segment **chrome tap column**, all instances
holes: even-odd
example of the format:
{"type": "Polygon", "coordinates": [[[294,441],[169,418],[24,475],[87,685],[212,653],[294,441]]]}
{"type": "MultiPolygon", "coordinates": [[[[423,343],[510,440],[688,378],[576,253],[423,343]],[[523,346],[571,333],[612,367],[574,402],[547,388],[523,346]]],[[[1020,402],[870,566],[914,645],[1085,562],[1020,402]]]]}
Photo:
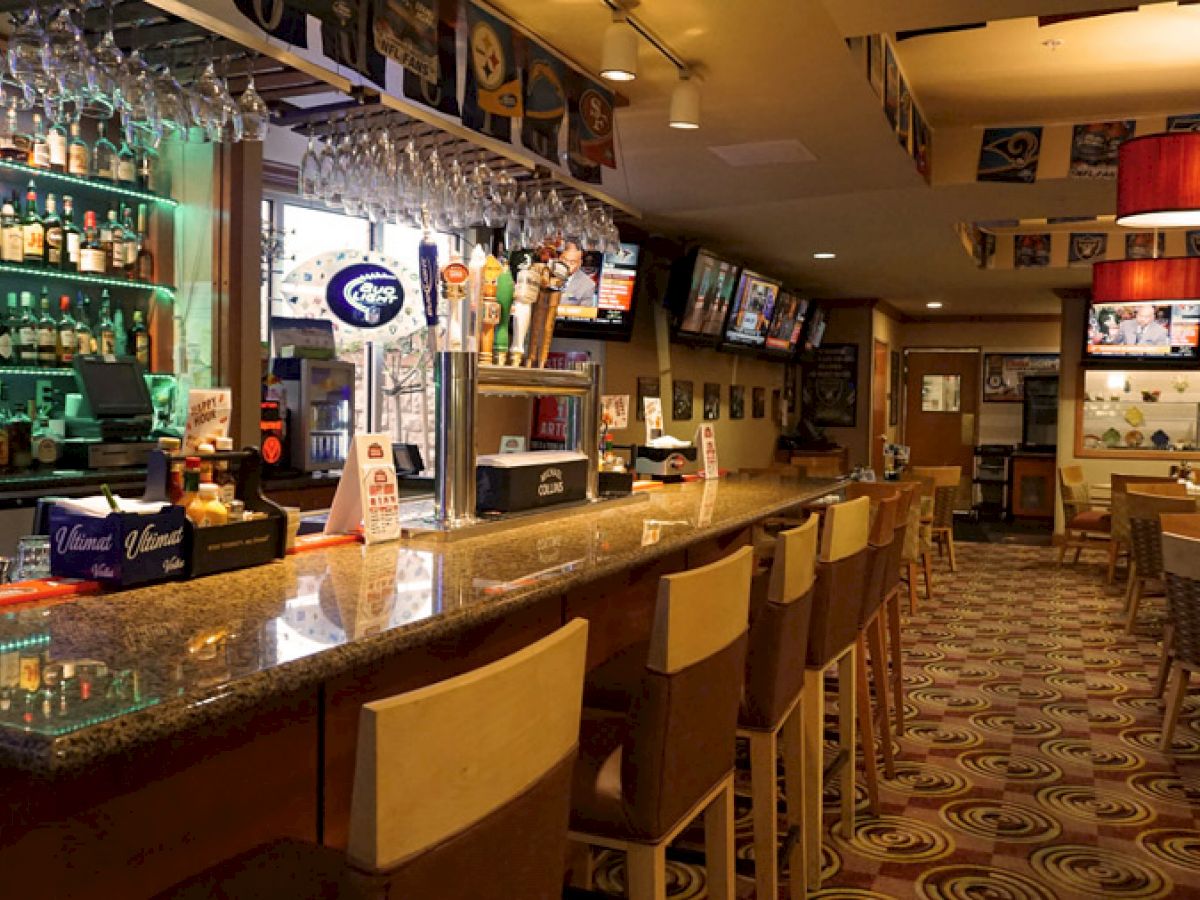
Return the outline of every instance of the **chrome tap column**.
{"type": "Polygon", "coordinates": [[[566,434],[567,446],[586,455],[588,463],[586,497],[593,501],[599,496],[598,481],[600,448],[599,440],[601,368],[599,364],[588,362],[580,369],[590,377],[590,384],[587,389],[574,397],[568,404],[566,434]]]}
{"type": "Polygon", "coordinates": [[[435,513],[438,527],[456,528],[471,522],[475,519],[476,486],[474,440],[478,371],[477,353],[465,351],[441,351],[435,355],[435,421],[436,441],[435,480],[435,513]]]}

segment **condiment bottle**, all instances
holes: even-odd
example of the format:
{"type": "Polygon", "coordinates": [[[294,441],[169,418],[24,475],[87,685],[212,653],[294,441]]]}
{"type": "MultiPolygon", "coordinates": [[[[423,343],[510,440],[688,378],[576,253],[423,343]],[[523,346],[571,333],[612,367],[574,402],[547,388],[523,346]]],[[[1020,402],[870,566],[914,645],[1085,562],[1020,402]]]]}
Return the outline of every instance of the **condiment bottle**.
{"type": "Polygon", "coordinates": [[[181,446],[180,439],[172,437],[159,437],[158,442],[158,449],[169,457],[169,466],[167,486],[168,500],[173,504],[178,504],[183,494],[184,486],[183,482],[184,464],[183,459],[177,456],[181,446]]]}
{"type": "Polygon", "coordinates": [[[219,490],[216,484],[209,482],[200,483],[199,491],[189,504],[186,511],[188,517],[196,527],[206,527],[226,524],[229,514],[219,498],[219,490]]]}
{"type": "Polygon", "coordinates": [[[200,483],[200,458],[189,455],[184,461],[183,482],[183,491],[177,504],[184,507],[186,512],[192,501],[197,495],[200,483]]]}
{"type": "MultiPolygon", "coordinates": [[[[230,461],[226,458],[217,458],[214,463],[213,481],[218,486],[222,503],[227,507],[234,500],[236,493],[236,481],[231,472],[230,461]]],[[[232,452],[232,439],[228,437],[221,437],[216,439],[216,448],[218,453],[232,452]]]]}
{"type": "Polygon", "coordinates": [[[197,445],[197,450],[200,460],[200,483],[213,482],[213,461],[212,457],[216,450],[211,442],[204,442],[197,445]]]}

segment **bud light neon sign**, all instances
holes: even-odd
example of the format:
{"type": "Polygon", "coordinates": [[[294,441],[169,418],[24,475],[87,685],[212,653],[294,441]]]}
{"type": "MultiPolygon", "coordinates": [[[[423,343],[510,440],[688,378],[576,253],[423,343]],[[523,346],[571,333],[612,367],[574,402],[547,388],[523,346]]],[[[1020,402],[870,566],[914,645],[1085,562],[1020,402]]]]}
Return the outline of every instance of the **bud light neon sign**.
{"type": "Polygon", "coordinates": [[[326,300],[330,309],[337,318],[349,325],[361,328],[375,328],[388,324],[400,313],[404,302],[404,289],[398,277],[387,267],[371,263],[357,263],[342,268],[331,277],[326,290],[326,300]]]}

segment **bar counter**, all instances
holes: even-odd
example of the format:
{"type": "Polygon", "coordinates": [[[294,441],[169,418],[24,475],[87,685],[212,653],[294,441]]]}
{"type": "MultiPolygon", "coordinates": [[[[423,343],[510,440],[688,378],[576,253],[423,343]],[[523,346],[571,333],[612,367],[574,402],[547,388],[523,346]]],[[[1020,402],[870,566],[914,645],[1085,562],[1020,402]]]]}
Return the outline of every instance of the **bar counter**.
{"type": "Polygon", "coordinates": [[[0,799],[11,811],[0,831],[0,856],[42,886],[48,869],[62,879],[54,896],[136,896],[273,836],[294,836],[338,846],[344,843],[358,710],[364,702],[448,677],[511,653],[578,615],[590,620],[589,666],[648,634],[659,576],[710,561],[748,541],[753,523],[829,492],[842,480],[743,475],[714,482],[667,486],[636,502],[449,543],[399,542],[368,547],[353,544],[306,552],[269,565],[200,579],[77,598],[43,607],[0,610],[0,647],[42,644],[53,659],[103,660],[110,673],[126,672],[119,696],[80,715],[35,709],[32,725],[0,725],[0,799]],[[73,848],[69,871],[52,863],[66,840],[73,848]]]}

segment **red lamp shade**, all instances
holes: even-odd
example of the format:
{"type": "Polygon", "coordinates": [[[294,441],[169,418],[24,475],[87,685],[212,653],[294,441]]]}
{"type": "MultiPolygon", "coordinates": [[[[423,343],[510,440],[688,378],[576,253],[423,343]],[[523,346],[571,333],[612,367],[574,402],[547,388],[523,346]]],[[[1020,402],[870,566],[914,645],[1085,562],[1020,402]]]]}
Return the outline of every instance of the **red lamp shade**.
{"type": "Polygon", "coordinates": [[[1126,260],[1097,263],[1093,265],[1092,301],[1099,303],[1129,303],[1153,301],[1194,300],[1200,297],[1200,257],[1166,258],[1126,260]]]}
{"type": "Polygon", "coordinates": [[[1120,147],[1118,165],[1117,224],[1124,226],[1150,228],[1194,226],[1200,225],[1200,132],[1154,134],[1128,140],[1120,147]]]}

